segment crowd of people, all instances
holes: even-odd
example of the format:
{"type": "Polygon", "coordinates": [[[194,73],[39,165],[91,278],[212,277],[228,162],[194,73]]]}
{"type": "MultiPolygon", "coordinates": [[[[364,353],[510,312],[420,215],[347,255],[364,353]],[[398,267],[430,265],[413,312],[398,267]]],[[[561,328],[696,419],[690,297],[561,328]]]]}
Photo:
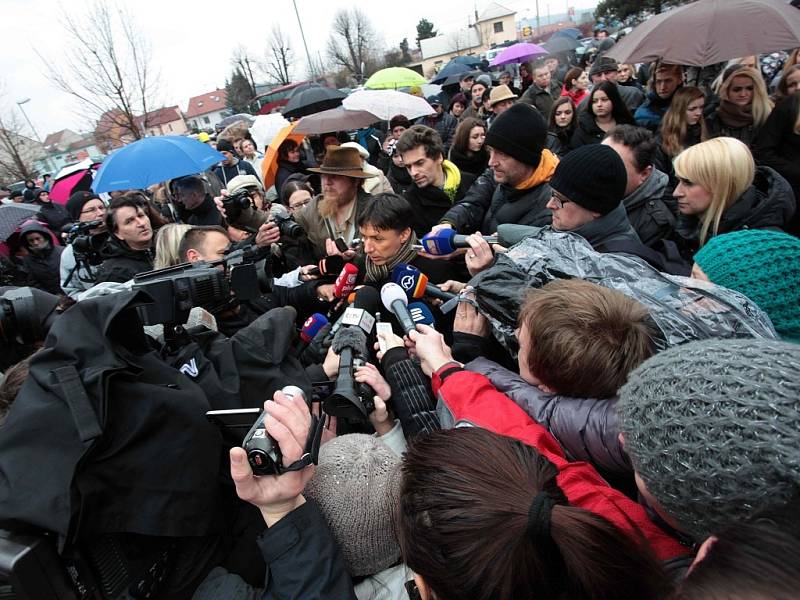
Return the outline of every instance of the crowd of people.
{"type": "Polygon", "coordinates": [[[800,531],[795,513],[800,501],[800,281],[800,53],[792,50],[779,77],[766,81],[757,56],[736,58],[710,75],[662,61],[623,65],[604,55],[606,31],[597,33],[600,50],[587,65],[556,55],[503,72],[465,74],[457,86],[427,98],[433,112],[414,121],[399,113],[386,125],[280,144],[274,183],[268,186],[262,155],[250,135],[213,142],[225,159],[211,170],[137,190],[74,193],[62,207],[32,181],[21,198],[41,208],[11,239],[6,283],[31,287],[37,334],[25,337],[2,321],[5,378],[0,387],[0,525],[54,533],[65,562],[87,555],[93,565],[112,547],[154,566],[144,576],[131,571],[125,585],[146,581],[152,597],[209,599],[294,598],[312,599],[725,598],[791,598],[800,583],[800,531]],[[242,443],[259,410],[241,431],[207,421],[205,412],[264,409],[261,437],[271,441],[278,466],[267,475],[242,443]],[[259,282],[257,294],[236,288],[239,260],[259,282]],[[210,291],[214,273],[223,273],[231,285],[210,291]]]}

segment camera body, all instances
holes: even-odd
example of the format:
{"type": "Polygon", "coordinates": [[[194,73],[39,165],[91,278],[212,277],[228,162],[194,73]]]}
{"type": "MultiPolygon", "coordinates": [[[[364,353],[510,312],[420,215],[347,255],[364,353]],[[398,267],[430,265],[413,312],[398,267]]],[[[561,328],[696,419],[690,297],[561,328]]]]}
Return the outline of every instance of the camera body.
{"type": "Polygon", "coordinates": [[[254,207],[250,192],[247,188],[241,188],[232,194],[222,197],[222,203],[228,219],[231,223],[235,223],[240,217],[242,212],[254,207]]]}
{"type": "Polygon", "coordinates": [[[305,236],[305,230],[290,216],[281,217],[283,216],[274,215],[273,221],[278,228],[281,236],[280,238],[299,239],[305,236]]]}
{"type": "Polygon", "coordinates": [[[95,234],[89,234],[91,230],[101,226],[103,222],[100,219],[87,222],[80,222],[72,224],[66,231],[66,243],[72,245],[74,254],[76,261],[82,261],[94,266],[101,264],[103,260],[100,252],[108,239],[108,233],[104,232],[95,234]]]}
{"type": "MultiPolygon", "coordinates": [[[[242,446],[247,453],[249,463],[255,475],[279,475],[284,472],[283,458],[277,441],[267,433],[265,423],[267,412],[263,409],[256,421],[246,435],[243,441],[242,446]]],[[[304,397],[303,391],[299,387],[290,385],[285,387],[281,390],[284,395],[292,397],[299,396],[304,397]]]]}

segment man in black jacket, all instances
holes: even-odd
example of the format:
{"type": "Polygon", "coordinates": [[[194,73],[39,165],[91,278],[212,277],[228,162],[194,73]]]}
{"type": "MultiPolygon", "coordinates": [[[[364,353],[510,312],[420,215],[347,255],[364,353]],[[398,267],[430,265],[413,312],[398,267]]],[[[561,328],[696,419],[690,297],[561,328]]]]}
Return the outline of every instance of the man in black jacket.
{"type": "Polygon", "coordinates": [[[106,228],[111,234],[105,246],[99,251],[104,260],[97,270],[97,282],[124,282],[133,278],[136,274],[148,271],[153,268],[154,253],[153,246],[153,229],[143,203],[140,199],[127,196],[121,196],[111,201],[106,214],[106,228]]]}
{"type": "Polygon", "coordinates": [[[63,227],[71,221],[70,215],[64,205],[56,204],[50,199],[49,192],[45,190],[40,189],[35,192],[34,203],[40,206],[39,217],[46,222],[49,229],[59,236],[63,227]]]}
{"type": "Polygon", "coordinates": [[[473,176],[460,172],[457,166],[444,158],[442,139],[435,129],[421,125],[414,125],[403,133],[396,146],[405,166],[414,182],[404,195],[413,209],[412,228],[419,237],[430,230],[455,203],[462,199],[474,180],[473,176]]]}
{"type": "Polygon", "coordinates": [[[506,223],[540,226],[550,224],[551,214],[546,205],[551,195],[548,183],[559,161],[545,146],[547,135],[547,123],[536,109],[526,104],[516,103],[495,119],[487,132],[485,143],[490,153],[489,170],[479,177],[461,200],[445,213],[433,230],[449,227],[466,234],[478,231],[488,234],[496,232],[498,225],[506,223]]]}
{"type": "Polygon", "coordinates": [[[210,193],[207,193],[203,180],[196,176],[187,176],[175,180],[173,184],[173,190],[178,212],[182,222],[192,225],[199,225],[210,226],[222,224],[222,217],[218,210],[210,193]]]}

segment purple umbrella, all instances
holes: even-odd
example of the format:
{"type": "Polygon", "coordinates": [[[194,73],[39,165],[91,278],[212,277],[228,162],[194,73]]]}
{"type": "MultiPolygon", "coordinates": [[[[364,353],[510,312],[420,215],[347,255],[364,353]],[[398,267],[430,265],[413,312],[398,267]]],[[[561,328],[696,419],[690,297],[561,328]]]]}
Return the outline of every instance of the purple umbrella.
{"type": "Polygon", "coordinates": [[[530,43],[517,43],[501,52],[490,62],[490,66],[498,66],[511,63],[522,62],[530,58],[548,54],[547,50],[538,45],[530,43]]]}

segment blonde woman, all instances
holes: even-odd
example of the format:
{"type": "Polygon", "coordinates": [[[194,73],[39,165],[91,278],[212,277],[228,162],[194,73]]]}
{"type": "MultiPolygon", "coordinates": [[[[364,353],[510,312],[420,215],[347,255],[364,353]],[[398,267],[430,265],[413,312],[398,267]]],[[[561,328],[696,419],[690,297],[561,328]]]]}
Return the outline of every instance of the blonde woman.
{"type": "Polygon", "coordinates": [[[155,251],[154,269],[160,269],[179,264],[182,262],[179,257],[178,248],[181,241],[184,235],[192,226],[187,224],[169,223],[160,228],[156,234],[155,251]]]}
{"type": "Polygon", "coordinates": [[[720,102],[715,112],[708,117],[707,124],[710,137],[732,137],[738,139],[750,147],[762,126],[766,121],[772,109],[772,103],[769,99],[762,76],[755,68],[746,67],[734,71],[722,82],[719,92],[720,102]]]}
{"type": "Polygon", "coordinates": [[[681,152],[673,162],[678,183],[673,194],[681,214],[677,229],[686,257],[690,258],[707,240],[716,235],[742,229],[785,228],[794,213],[795,207],[794,195],[788,182],[770,167],[756,167],[751,152],[745,144],[733,138],[720,137],[697,144],[681,152]]]}

